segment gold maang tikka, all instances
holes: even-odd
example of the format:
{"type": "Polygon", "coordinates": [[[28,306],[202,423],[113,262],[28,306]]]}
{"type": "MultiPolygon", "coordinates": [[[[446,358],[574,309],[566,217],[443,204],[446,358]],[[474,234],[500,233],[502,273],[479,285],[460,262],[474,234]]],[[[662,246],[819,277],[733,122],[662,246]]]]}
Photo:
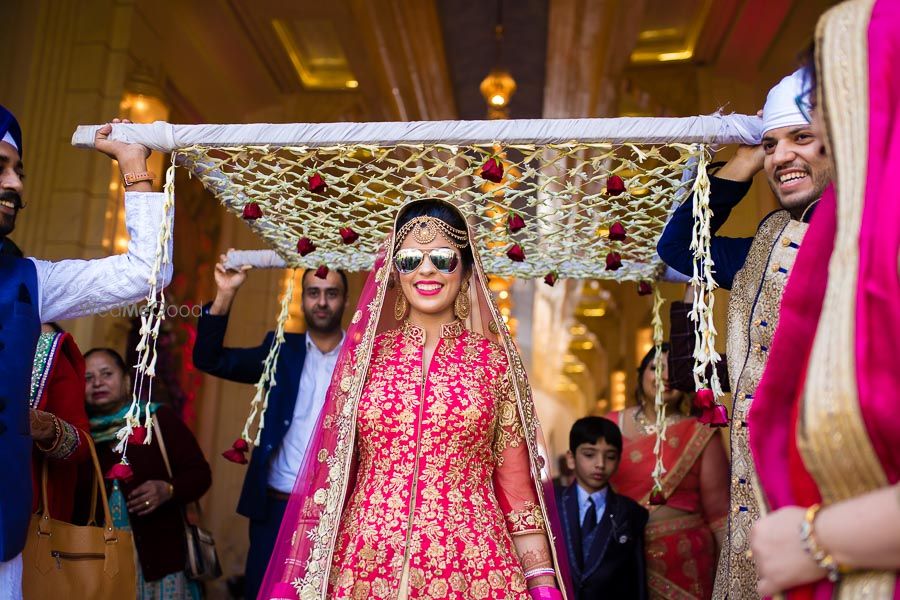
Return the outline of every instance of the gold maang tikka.
{"type": "Polygon", "coordinates": [[[424,245],[433,242],[440,233],[457,249],[462,249],[468,246],[468,236],[466,231],[455,228],[440,219],[429,216],[420,216],[411,220],[401,227],[397,234],[396,241],[396,247],[400,246],[405,238],[411,234],[417,242],[424,245]]]}

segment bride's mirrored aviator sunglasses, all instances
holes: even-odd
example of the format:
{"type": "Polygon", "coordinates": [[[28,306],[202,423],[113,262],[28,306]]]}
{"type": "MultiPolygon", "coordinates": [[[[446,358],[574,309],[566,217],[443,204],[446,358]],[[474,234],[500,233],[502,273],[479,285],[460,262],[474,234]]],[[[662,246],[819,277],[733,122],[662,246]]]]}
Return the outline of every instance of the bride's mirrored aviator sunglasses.
{"type": "Polygon", "coordinates": [[[439,248],[427,250],[422,250],[414,248],[399,249],[394,256],[394,263],[398,271],[403,274],[407,274],[411,273],[419,268],[427,255],[435,270],[445,274],[451,274],[457,269],[460,259],[456,251],[450,248],[439,248]]]}

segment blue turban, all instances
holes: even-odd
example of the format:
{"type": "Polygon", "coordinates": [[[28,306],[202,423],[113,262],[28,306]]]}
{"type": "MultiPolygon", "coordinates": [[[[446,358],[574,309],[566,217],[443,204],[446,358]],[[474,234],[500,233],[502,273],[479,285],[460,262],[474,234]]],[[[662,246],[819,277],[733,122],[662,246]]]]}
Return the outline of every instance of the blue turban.
{"type": "Polygon", "coordinates": [[[23,155],[23,149],[21,129],[18,122],[13,114],[0,104],[0,140],[8,142],[16,148],[21,159],[23,155]]]}

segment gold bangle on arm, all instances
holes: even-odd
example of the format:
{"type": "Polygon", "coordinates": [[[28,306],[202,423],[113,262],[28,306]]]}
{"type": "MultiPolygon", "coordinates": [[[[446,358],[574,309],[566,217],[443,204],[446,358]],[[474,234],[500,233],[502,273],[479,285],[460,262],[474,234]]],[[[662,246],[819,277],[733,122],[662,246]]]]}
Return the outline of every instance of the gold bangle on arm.
{"type": "Polygon", "coordinates": [[[825,570],[827,574],[827,579],[833,583],[839,581],[842,575],[852,572],[851,568],[838,564],[832,555],[820,545],[815,533],[815,520],[822,507],[821,504],[814,504],[807,509],[803,522],[800,527],[800,536],[805,550],[821,569],[825,570]]]}
{"type": "Polygon", "coordinates": [[[40,451],[46,454],[49,454],[55,451],[59,446],[63,437],[62,432],[62,428],[59,421],[55,415],[50,414],[54,429],[54,438],[52,442],[49,446],[45,446],[40,442],[35,440],[35,444],[40,451]]]}

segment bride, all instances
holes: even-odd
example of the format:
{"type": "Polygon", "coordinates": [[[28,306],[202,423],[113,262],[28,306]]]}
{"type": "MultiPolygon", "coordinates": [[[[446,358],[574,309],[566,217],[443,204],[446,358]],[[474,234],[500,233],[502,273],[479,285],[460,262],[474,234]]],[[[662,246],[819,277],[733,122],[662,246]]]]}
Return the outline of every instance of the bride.
{"type": "Polygon", "coordinates": [[[540,433],[522,361],[492,299],[467,221],[454,205],[440,200],[418,200],[404,205],[368,279],[337,363],[328,396],[282,525],[259,598],[525,599],[564,598],[564,581],[551,529],[552,494],[545,495],[541,475],[544,460],[537,455],[540,433]]]}

